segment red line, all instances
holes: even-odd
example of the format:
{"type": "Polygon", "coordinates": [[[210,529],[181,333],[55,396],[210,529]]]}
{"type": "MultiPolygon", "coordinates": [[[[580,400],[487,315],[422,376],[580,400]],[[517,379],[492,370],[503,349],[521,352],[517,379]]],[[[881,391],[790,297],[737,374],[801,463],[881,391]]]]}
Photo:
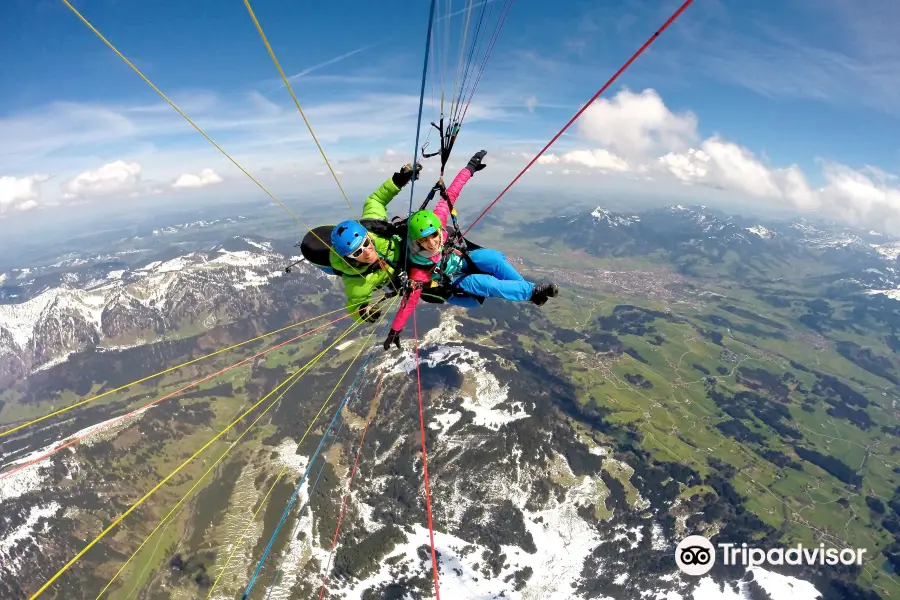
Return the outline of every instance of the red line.
{"type": "Polygon", "coordinates": [[[427,460],[423,406],[421,387],[421,379],[419,367],[419,349],[416,318],[416,311],[413,312],[416,359],[417,382],[422,449],[428,523],[430,539],[434,583],[436,596],[436,600],[440,600],[438,577],[438,571],[435,548],[431,508],[431,502],[427,460]]]}
{"type": "Polygon", "coordinates": [[[485,210],[481,214],[463,234],[463,236],[467,235],[475,225],[500,199],[531,167],[544,153],[581,115],[636,59],[655,41],[658,36],[670,26],[694,0],[686,0],[682,6],[668,19],[660,29],[656,31],[606,83],[569,121],[529,163],[485,210]]]}
{"type": "MultiPolygon", "coordinates": [[[[344,515],[347,501],[351,492],[354,478],[367,430],[371,420],[367,418],[364,429],[362,433],[354,464],[349,477],[349,481],[348,490],[343,499],[342,505],[333,540],[328,562],[324,571],[322,587],[320,591],[319,600],[323,598],[326,588],[328,572],[329,572],[341,526],[342,519],[344,515]]],[[[377,398],[380,388],[382,377],[383,376],[379,375],[373,399],[377,398]]]]}
{"type": "Polygon", "coordinates": [[[26,463],[8,471],[0,474],[0,480],[47,458],[60,451],[77,443],[86,437],[103,430],[121,420],[187,390],[269,352],[299,339],[350,316],[348,314],[279,344],[269,348],[217,372],[195,381],[180,389],[110,421],[98,428],[73,439],[62,445],[26,463]]]}

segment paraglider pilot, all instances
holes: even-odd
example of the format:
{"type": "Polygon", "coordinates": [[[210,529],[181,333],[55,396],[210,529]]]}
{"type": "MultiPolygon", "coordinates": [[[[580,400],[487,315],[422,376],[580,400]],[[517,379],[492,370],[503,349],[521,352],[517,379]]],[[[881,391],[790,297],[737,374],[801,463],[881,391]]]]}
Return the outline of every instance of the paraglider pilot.
{"type": "Polygon", "coordinates": [[[408,225],[408,235],[406,252],[410,269],[409,278],[413,288],[397,312],[383,347],[387,351],[392,344],[400,348],[400,333],[420,299],[432,302],[442,302],[470,308],[481,305],[485,298],[501,298],[514,301],[529,301],[541,307],[549,298],[558,296],[558,288],[554,283],[538,284],[525,280],[498,250],[479,247],[464,240],[455,245],[448,245],[447,221],[462,189],[474,174],[486,168],[483,159],[487,152],[483,149],[473,156],[448,187],[433,211],[421,210],[411,215],[408,225]]]}

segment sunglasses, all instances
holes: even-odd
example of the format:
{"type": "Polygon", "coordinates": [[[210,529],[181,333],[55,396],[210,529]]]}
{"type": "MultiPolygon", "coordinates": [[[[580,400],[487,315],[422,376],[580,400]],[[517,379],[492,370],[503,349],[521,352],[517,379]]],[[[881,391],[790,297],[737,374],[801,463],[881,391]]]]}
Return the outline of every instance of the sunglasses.
{"type": "Polygon", "coordinates": [[[355,250],[348,255],[349,257],[354,259],[360,257],[368,248],[372,246],[371,240],[367,237],[366,237],[360,247],[355,250]]]}

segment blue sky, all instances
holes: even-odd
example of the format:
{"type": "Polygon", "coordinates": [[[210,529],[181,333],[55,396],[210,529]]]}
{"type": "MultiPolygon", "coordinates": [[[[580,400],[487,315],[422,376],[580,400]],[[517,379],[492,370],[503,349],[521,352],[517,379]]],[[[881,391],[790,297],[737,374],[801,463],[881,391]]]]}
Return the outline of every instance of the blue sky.
{"type": "MultiPolygon", "coordinates": [[[[760,1],[756,3],[697,0],[684,13],[518,185],[550,184],[567,188],[620,190],[685,198],[758,200],[803,211],[820,210],[857,223],[885,223],[900,215],[900,193],[890,173],[900,173],[900,46],[889,26],[900,18],[897,3],[881,0],[850,3],[837,0],[760,1]]],[[[27,213],[49,219],[68,210],[115,210],[117,203],[204,202],[222,194],[260,195],[259,191],[115,55],[59,0],[9,0],[0,7],[0,53],[13,59],[0,67],[0,229],[27,213]]],[[[301,199],[304,189],[342,200],[272,63],[241,0],[155,0],[77,0],[72,4],[215,140],[278,195],[301,199]]],[[[429,3],[388,0],[294,3],[256,0],[255,11],[315,131],[348,190],[361,194],[411,158],[429,3]]],[[[484,172],[485,194],[496,193],[681,3],[676,0],[547,1],[515,0],[476,94],[449,168],[458,170],[473,151],[486,147],[495,167],[484,172]]],[[[431,93],[440,93],[443,64],[448,93],[453,82],[469,0],[440,1],[433,62],[430,66],[423,132],[435,114],[431,93]]],[[[487,43],[504,8],[504,0],[486,3],[481,38],[487,43]]],[[[475,0],[469,37],[483,7],[475,0]]]]}

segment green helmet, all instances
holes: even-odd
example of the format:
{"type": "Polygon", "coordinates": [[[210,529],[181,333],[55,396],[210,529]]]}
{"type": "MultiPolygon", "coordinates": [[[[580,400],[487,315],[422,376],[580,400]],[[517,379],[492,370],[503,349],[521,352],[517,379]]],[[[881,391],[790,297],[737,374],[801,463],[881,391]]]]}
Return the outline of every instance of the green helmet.
{"type": "Polygon", "coordinates": [[[417,240],[431,235],[441,230],[442,225],[439,219],[433,212],[426,210],[420,210],[413,214],[408,221],[409,235],[412,240],[417,240]]]}

